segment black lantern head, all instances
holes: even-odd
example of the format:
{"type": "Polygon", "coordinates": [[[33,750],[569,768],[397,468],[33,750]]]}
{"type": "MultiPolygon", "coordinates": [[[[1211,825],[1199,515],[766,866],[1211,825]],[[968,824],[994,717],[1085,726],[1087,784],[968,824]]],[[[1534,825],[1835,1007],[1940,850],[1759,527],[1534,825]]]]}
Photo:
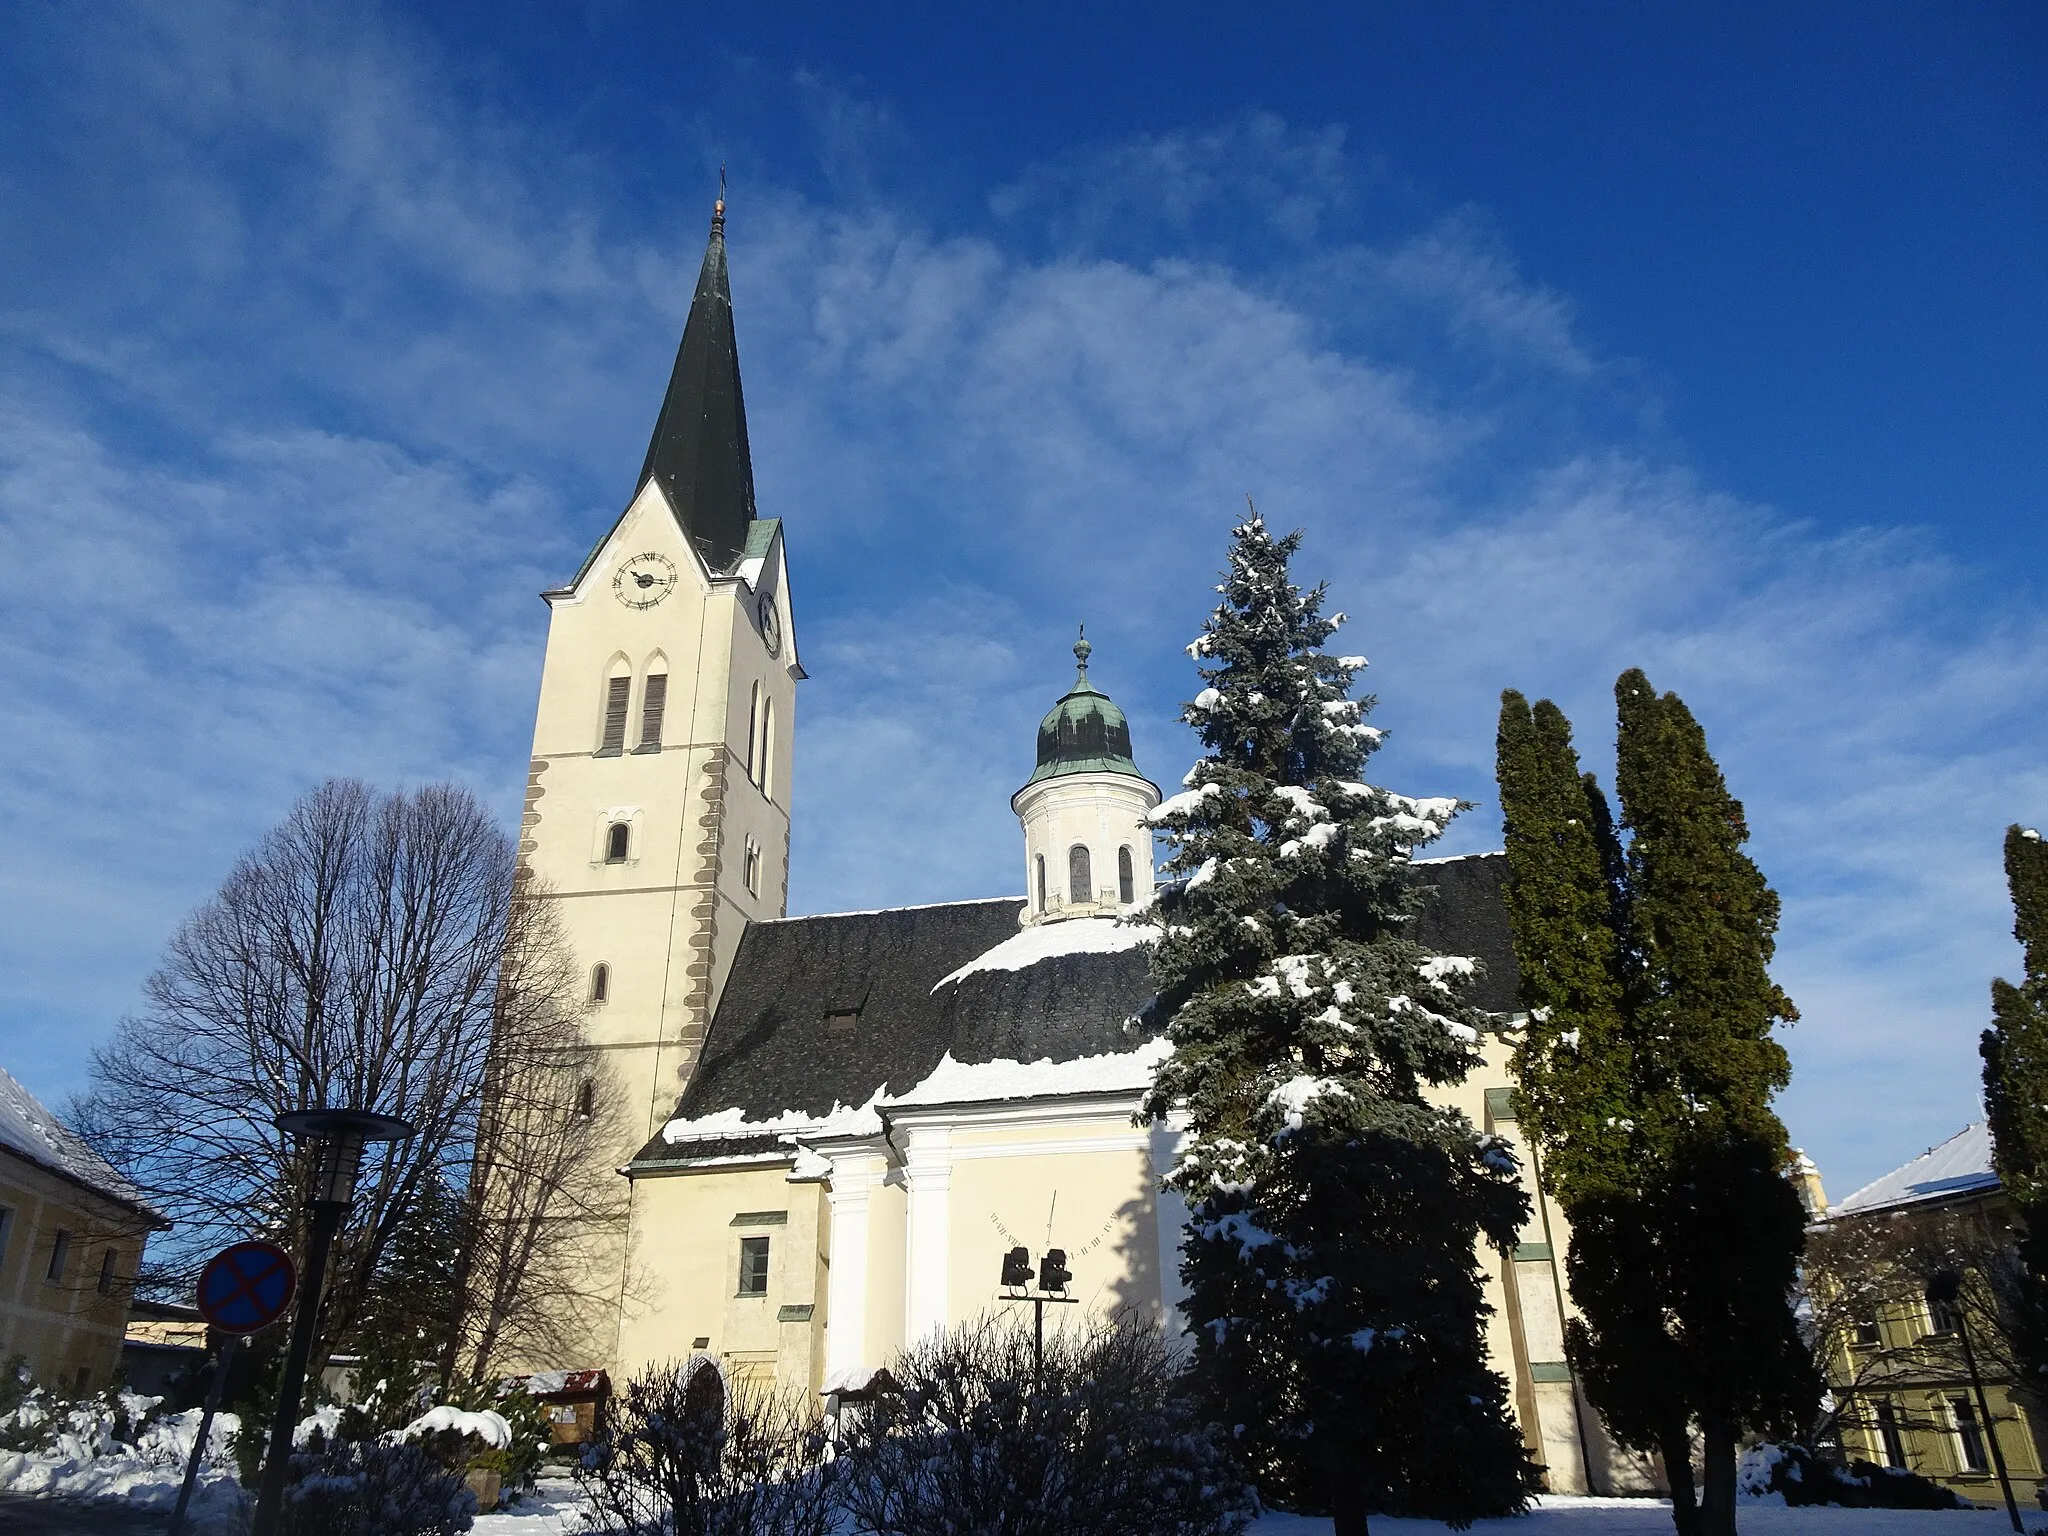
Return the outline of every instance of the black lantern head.
{"type": "Polygon", "coordinates": [[[1004,1256],[1001,1274],[1001,1284],[1007,1288],[1023,1288],[1029,1286],[1034,1276],[1026,1247],[1019,1246],[1011,1249],[1004,1256]]]}
{"type": "Polygon", "coordinates": [[[1063,1293],[1072,1278],[1064,1249],[1052,1249],[1045,1254],[1040,1271],[1041,1288],[1050,1293],[1063,1293]]]}

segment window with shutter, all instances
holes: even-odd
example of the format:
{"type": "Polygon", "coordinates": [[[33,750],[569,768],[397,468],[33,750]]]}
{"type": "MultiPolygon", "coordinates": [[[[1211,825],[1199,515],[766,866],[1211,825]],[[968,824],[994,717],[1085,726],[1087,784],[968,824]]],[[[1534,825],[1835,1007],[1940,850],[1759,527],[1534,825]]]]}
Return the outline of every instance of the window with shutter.
{"type": "Polygon", "coordinates": [[[631,682],[631,677],[615,677],[608,680],[602,742],[598,755],[613,756],[622,753],[626,728],[631,682]]]}
{"type": "Polygon", "coordinates": [[[1135,900],[1134,863],[1131,850],[1127,845],[1119,848],[1118,861],[1119,901],[1127,906],[1135,900]]]}
{"type": "Polygon", "coordinates": [[[655,673],[648,676],[644,684],[642,718],[638,752],[656,752],[660,750],[667,680],[666,673],[655,673]]]}
{"type": "Polygon", "coordinates": [[[1090,854],[1086,845],[1076,844],[1069,849],[1069,902],[1075,904],[1084,903],[1092,900],[1092,880],[1090,854]]]}

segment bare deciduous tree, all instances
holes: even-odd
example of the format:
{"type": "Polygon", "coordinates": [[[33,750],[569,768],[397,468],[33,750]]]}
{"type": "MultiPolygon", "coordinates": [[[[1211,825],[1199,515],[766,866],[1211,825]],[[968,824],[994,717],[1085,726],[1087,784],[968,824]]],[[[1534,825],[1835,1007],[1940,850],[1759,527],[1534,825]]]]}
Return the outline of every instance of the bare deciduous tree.
{"type": "MultiPolygon", "coordinates": [[[[94,1088],[78,1109],[92,1140],[177,1224],[153,1278],[175,1284],[219,1244],[261,1232],[303,1249],[308,1161],[271,1123],[281,1112],[344,1105],[400,1116],[416,1127],[409,1141],[373,1146],[365,1160],[349,1222],[335,1246],[316,1366],[366,1317],[392,1236],[435,1172],[466,1197],[536,1221],[571,1189],[579,1202],[601,1200],[549,1163],[537,1194],[521,1185],[537,1122],[556,1106],[566,1073],[603,1090],[584,1068],[568,957],[543,906],[521,889],[513,844],[467,789],[446,784],[384,795],[357,781],[335,780],[304,796],[175,934],[146,989],[147,1004],[94,1059],[94,1088]],[[485,1173],[476,1189],[470,1172],[481,1156],[485,1173]],[[494,1091],[508,1107],[483,1113],[494,1091]]],[[[463,1264],[481,1289],[462,1288],[461,1312],[495,1318],[486,1330],[463,1321],[458,1337],[503,1337],[521,1314],[517,1298],[547,1245],[531,1242],[507,1252],[507,1223],[467,1223],[463,1264]]],[[[489,1344],[469,1352],[472,1370],[489,1360],[489,1344]]],[[[575,1119],[574,1096],[555,1118],[575,1119]]]]}

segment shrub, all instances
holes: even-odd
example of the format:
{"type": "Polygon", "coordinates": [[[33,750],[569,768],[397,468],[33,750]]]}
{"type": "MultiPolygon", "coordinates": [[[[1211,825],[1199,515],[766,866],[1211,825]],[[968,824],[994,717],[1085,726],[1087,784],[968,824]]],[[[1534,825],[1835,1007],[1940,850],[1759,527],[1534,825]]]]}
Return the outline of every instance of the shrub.
{"type": "Polygon", "coordinates": [[[1209,1536],[1241,1530],[1257,1505],[1218,1430],[1200,1419],[1183,1384],[1180,1362],[1154,1329],[1127,1322],[1058,1332],[1045,1341],[1043,1367],[1034,1366],[1031,1324],[1018,1314],[975,1320],[908,1352],[889,1368],[893,1383],[847,1427],[841,1453],[841,1498],[859,1530],[881,1536],[1209,1536]]]}
{"type": "Polygon", "coordinates": [[[827,1459],[823,1421],[807,1403],[763,1385],[739,1382],[728,1396],[709,1361],[657,1365],[631,1381],[613,1403],[606,1430],[586,1445],[575,1477],[590,1506],[591,1531],[623,1536],[670,1531],[675,1536],[829,1536],[835,1525],[833,1464],[827,1459]]]}
{"type": "Polygon", "coordinates": [[[1738,1474],[1738,1487],[1750,1497],[1781,1496],[1787,1506],[1834,1505],[1861,1508],[1952,1509],[1973,1507],[1946,1487],[1901,1468],[1884,1467],[1859,1459],[1844,1469],[1802,1444],[1764,1444],[1745,1450],[1738,1474]]]}
{"type": "Polygon", "coordinates": [[[450,1470],[419,1444],[375,1439],[328,1439],[316,1430],[306,1447],[294,1452],[283,1507],[282,1530],[289,1536],[456,1536],[470,1529],[477,1506],[460,1473],[450,1470]]]}

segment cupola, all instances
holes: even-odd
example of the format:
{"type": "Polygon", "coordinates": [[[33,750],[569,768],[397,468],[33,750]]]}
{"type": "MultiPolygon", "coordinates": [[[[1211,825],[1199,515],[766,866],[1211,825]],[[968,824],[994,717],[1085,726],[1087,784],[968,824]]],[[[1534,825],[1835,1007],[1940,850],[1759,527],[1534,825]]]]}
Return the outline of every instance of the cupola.
{"type": "Polygon", "coordinates": [[[1074,649],[1078,667],[1075,682],[1039,724],[1034,771],[1011,801],[1025,831],[1028,902],[1022,920],[1026,925],[1075,917],[1116,915],[1150,899],[1153,880],[1152,832],[1144,817],[1160,801],[1160,790],[1140,773],[1133,758],[1128,720],[1115,703],[1091,683],[1087,666],[1092,649],[1083,632],[1074,649]]]}

